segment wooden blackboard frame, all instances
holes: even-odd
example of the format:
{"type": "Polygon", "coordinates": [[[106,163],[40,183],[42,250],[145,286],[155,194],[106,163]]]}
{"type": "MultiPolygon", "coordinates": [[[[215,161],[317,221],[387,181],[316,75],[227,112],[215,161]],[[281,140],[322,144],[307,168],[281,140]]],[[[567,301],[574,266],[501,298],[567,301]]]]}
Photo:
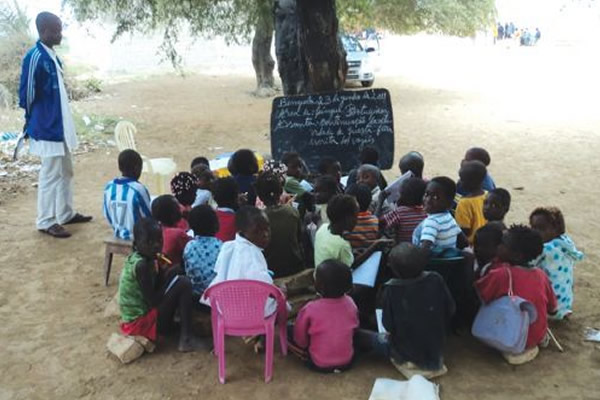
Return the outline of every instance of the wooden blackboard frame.
{"type": "Polygon", "coordinates": [[[295,151],[299,153],[313,172],[316,171],[319,159],[324,156],[332,156],[340,161],[344,173],[360,165],[359,154],[364,146],[376,147],[380,155],[380,169],[391,169],[393,164],[395,138],[393,114],[390,92],[386,89],[366,89],[297,96],[280,96],[273,99],[271,117],[271,151],[274,158],[279,160],[286,151],[295,151]]]}

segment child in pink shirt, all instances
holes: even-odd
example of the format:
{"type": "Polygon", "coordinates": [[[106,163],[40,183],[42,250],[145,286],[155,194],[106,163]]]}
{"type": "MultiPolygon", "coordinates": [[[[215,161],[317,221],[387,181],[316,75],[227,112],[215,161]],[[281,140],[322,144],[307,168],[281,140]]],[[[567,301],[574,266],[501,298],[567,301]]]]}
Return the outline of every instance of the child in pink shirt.
{"type": "Polygon", "coordinates": [[[354,356],[353,343],[353,335],[359,325],[358,310],[352,299],[345,294],[352,289],[352,277],[350,268],[337,260],[326,260],[319,265],[315,272],[315,287],[321,298],[308,303],[300,310],[293,328],[293,339],[290,350],[297,352],[296,346],[300,348],[301,353],[308,351],[306,357],[310,368],[322,372],[338,372],[350,368],[354,356]]]}
{"type": "Polygon", "coordinates": [[[160,222],[163,235],[163,244],[162,253],[175,265],[181,265],[184,249],[186,245],[192,238],[186,234],[186,230],[180,227],[181,220],[183,220],[180,208],[176,198],[170,195],[161,195],[154,200],[151,205],[153,218],[160,222]]]}

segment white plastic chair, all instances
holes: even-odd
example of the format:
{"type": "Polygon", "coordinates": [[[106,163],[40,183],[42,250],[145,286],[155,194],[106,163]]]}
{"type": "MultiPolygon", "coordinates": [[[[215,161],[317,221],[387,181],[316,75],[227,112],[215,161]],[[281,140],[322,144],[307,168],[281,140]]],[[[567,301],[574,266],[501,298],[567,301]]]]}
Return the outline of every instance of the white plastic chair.
{"type": "MultiPolygon", "coordinates": [[[[146,185],[153,196],[170,193],[169,184],[171,177],[175,175],[177,168],[175,161],[171,158],[154,158],[150,159],[141,154],[143,162],[142,176],[141,181],[146,185]]],[[[126,149],[137,150],[135,140],[135,136],[137,130],[133,123],[123,120],[118,123],[115,128],[115,141],[120,152],[126,149]]]]}

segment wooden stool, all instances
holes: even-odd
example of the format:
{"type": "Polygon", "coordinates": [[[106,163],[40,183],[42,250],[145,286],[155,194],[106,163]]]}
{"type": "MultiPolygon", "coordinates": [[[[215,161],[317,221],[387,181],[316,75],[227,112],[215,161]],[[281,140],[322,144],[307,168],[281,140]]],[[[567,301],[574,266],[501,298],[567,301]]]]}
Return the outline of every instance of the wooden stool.
{"type": "Polygon", "coordinates": [[[113,236],[110,236],[104,240],[105,246],[106,244],[105,251],[104,269],[105,279],[105,286],[108,286],[108,283],[112,264],[113,254],[117,254],[128,255],[132,252],[132,241],[120,239],[113,236]]]}

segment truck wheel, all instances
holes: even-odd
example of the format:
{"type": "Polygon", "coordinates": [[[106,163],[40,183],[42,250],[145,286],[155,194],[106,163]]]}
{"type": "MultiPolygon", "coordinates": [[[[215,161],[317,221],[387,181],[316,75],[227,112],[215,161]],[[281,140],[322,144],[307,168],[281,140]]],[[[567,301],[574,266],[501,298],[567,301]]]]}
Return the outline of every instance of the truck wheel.
{"type": "Polygon", "coordinates": [[[373,80],[371,81],[361,81],[362,87],[366,87],[364,88],[371,87],[373,85],[374,81],[373,80]]]}

